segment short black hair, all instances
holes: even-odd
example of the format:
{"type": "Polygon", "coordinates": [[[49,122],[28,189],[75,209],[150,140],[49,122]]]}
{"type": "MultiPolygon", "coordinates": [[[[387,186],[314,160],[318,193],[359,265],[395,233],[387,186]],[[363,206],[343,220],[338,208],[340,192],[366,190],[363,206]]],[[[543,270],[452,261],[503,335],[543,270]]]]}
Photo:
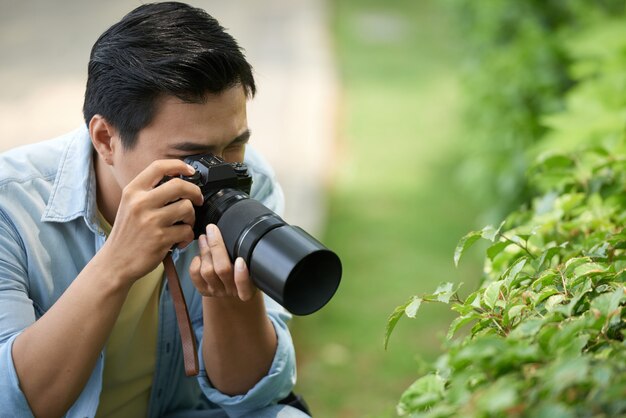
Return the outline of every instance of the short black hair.
{"type": "Polygon", "coordinates": [[[155,114],[159,99],[165,96],[174,96],[188,103],[202,103],[208,94],[218,94],[229,88],[241,85],[248,97],[254,96],[256,89],[251,67],[235,39],[225,31],[218,21],[203,10],[178,2],[142,4],[104,32],[94,44],[90,55],[83,113],[87,126],[94,115],[99,114],[117,129],[125,149],[132,149],[136,142],[138,132],[151,122],[155,114]]]}

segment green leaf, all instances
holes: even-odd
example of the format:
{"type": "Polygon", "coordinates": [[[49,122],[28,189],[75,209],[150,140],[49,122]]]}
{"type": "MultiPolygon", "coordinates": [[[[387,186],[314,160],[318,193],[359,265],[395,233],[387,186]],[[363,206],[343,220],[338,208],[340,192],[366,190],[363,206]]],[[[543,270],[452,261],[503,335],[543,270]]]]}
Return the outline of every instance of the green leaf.
{"type": "Polygon", "coordinates": [[[535,418],[575,418],[575,415],[564,405],[551,400],[546,400],[548,401],[543,402],[536,408],[530,409],[528,416],[531,416],[535,418]]]}
{"type": "Polygon", "coordinates": [[[583,357],[571,357],[567,358],[560,358],[546,370],[546,375],[545,377],[547,385],[552,389],[553,394],[559,394],[566,388],[579,383],[585,380],[589,371],[589,362],[587,358],[583,357]]]}
{"type": "Polygon", "coordinates": [[[587,196],[583,193],[572,193],[568,194],[565,194],[559,197],[557,205],[561,207],[563,211],[567,213],[582,203],[587,196]]]}
{"type": "Polygon", "coordinates": [[[482,294],[478,291],[473,294],[474,295],[475,295],[472,299],[470,294],[470,296],[466,302],[467,304],[471,297],[471,300],[470,305],[475,308],[478,309],[482,309],[481,302],[482,298],[482,294]]]}
{"type": "Polygon", "coordinates": [[[507,241],[502,241],[494,244],[489,247],[488,247],[486,251],[489,258],[493,261],[494,258],[510,245],[511,245],[511,243],[507,241]]]}
{"type": "Polygon", "coordinates": [[[581,355],[585,346],[587,345],[591,336],[585,333],[574,337],[570,340],[558,346],[557,351],[558,356],[573,357],[581,355]]]}
{"type": "Polygon", "coordinates": [[[470,314],[458,317],[453,320],[449,328],[446,338],[450,340],[459,329],[463,326],[481,317],[475,313],[470,313],[470,314]]]}
{"type": "Polygon", "coordinates": [[[586,318],[582,317],[575,317],[569,320],[559,321],[558,325],[558,329],[550,339],[548,347],[551,353],[562,355],[568,351],[572,356],[577,356],[581,354],[581,351],[591,336],[588,329],[588,322],[586,318]]]}
{"type": "Polygon", "coordinates": [[[543,324],[543,320],[539,319],[528,319],[528,320],[521,322],[509,335],[514,338],[531,337],[535,335],[541,328],[543,324]]]}
{"type": "Polygon", "coordinates": [[[487,389],[478,396],[477,403],[479,410],[489,414],[494,414],[501,413],[514,406],[518,401],[517,384],[512,376],[505,376],[486,388],[487,389]]]}
{"type": "Polygon", "coordinates": [[[416,296],[411,297],[406,303],[395,308],[395,309],[389,317],[387,323],[385,335],[384,340],[384,347],[386,351],[388,344],[390,336],[401,317],[405,314],[407,307],[418,297],[416,296]]]}
{"type": "Polygon", "coordinates": [[[626,248],[626,230],[623,230],[613,235],[608,238],[607,242],[611,245],[617,248],[626,248]]]}
{"type": "Polygon", "coordinates": [[[537,268],[538,270],[542,269],[544,263],[548,262],[553,259],[552,258],[558,254],[563,250],[561,246],[555,246],[557,247],[553,247],[549,248],[542,253],[537,263],[537,268]]]}
{"type": "Polygon", "coordinates": [[[551,270],[546,270],[542,272],[540,276],[533,282],[532,287],[533,290],[538,291],[545,287],[555,285],[556,282],[561,280],[560,275],[557,271],[550,269],[551,270]]]}
{"type": "Polygon", "coordinates": [[[554,294],[547,299],[545,305],[545,309],[549,312],[553,311],[557,305],[559,305],[565,300],[565,296],[561,294],[554,294]]]}
{"type": "Polygon", "coordinates": [[[429,374],[418,379],[402,394],[400,401],[397,407],[397,411],[399,415],[404,415],[407,413],[427,409],[443,398],[445,390],[445,386],[446,380],[437,374],[429,374]]]}
{"type": "Polygon", "coordinates": [[[490,225],[484,227],[481,233],[482,238],[486,239],[492,242],[494,242],[497,236],[499,235],[500,231],[505,223],[503,220],[497,229],[490,225]]]}
{"type": "Polygon", "coordinates": [[[457,268],[458,264],[464,252],[474,244],[477,240],[481,238],[482,234],[482,231],[472,231],[463,237],[459,242],[455,250],[454,255],[454,263],[457,268]]]}
{"type": "Polygon", "coordinates": [[[480,309],[480,304],[475,305],[474,303],[478,297],[478,303],[480,300],[480,294],[479,296],[480,291],[478,290],[465,297],[467,298],[460,304],[456,303],[451,306],[451,309],[459,313],[461,316],[469,314],[470,312],[474,312],[476,307],[480,309]]]}
{"type": "Polygon", "coordinates": [[[527,305],[515,305],[510,308],[507,312],[507,313],[509,320],[512,320],[518,316],[519,316],[526,306],[527,305]]]}
{"type": "Polygon", "coordinates": [[[590,279],[587,279],[583,285],[573,290],[574,294],[566,306],[559,306],[555,307],[555,311],[562,313],[568,317],[572,316],[575,308],[579,301],[584,297],[586,293],[590,292],[592,287],[592,283],[590,279]]]}
{"type": "Polygon", "coordinates": [[[462,285],[461,281],[455,289],[453,283],[447,282],[438,286],[438,287],[435,291],[432,296],[436,298],[440,302],[448,304],[451,298],[458,290],[462,285]]]}
{"type": "Polygon", "coordinates": [[[405,313],[407,317],[411,318],[415,318],[417,312],[421,304],[422,300],[422,299],[418,297],[414,297],[413,299],[405,309],[405,313]]]}
{"type": "Polygon", "coordinates": [[[536,295],[533,301],[534,305],[536,306],[545,300],[553,295],[560,293],[558,289],[554,286],[550,286],[543,289],[540,293],[536,294],[536,295]]]}
{"type": "Polygon", "coordinates": [[[547,155],[540,157],[539,165],[546,169],[565,168],[572,167],[574,166],[574,162],[570,156],[562,155],[558,155],[552,154],[554,155],[547,155]]]}
{"type": "Polygon", "coordinates": [[[601,313],[603,317],[609,317],[613,315],[617,310],[619,306],[622,301],[626,301],[626,290],[623,286],[619,286],[612,292],[602,294],[594,299],[591,303],[591,308],[595,308],[601,313]]]}
{"type": "Polygon", "coordinates": [[[605,272],[607,270],[606,266],[594,262],[586,263],[576,267],[573,272],[573,275],[577,278],[589,276],[596,274],[605,272]]]}
{"type": "Polygon", "coordinates": [[[606,258],[607,256],[607,251],[609,248],[610,244],[607,242],[601,242],[592,247],[589,251],[584,251],[584,255],[589,257],[596,258],[606,258]]]}
{"type": "Polygon", "coordinates": [[[528,259],[524,257],[520,259],[512,266],[510,268],[506,274],[504,281],[508,287],[521,271],[525,265],[528,259]]]}
{"type": "Polygon", "coordinates": [[[520,234],[516,235],[513,235],[508,237],[510,241],[514,242],[516,244],[521,247],[525,247],[526,246],[526,242],[530,235],[526,234],[520,234]]]}
{"type": "Polygon", "coordinates": [[[483,295],[483,304],[492,309],[493,309],[499,297],[500,291],[504,283],[501,279],[500,281],[493,282],[488,285],[483,295]]]}
{"type": "Polygon", "coordinates": [[[591,261],[592,260],[588,257],[575,257],[566,261],[565,265],[564,274],[567,276],[571,275],[572,272],[578,267],[586,263],[590,263],[591,261]]]}

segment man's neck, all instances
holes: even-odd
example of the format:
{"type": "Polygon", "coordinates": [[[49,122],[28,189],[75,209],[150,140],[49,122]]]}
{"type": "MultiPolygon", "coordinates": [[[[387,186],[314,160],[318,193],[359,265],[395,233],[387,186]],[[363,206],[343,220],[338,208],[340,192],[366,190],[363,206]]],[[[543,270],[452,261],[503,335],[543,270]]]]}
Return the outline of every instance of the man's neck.
{"type": "Polygon", "coordinates": [[[97,193],[97,201],[98,209],[107,222],[111,225],[113,225],[121,199],[122,191],[110,170],[108,165],[104,162],[98,154],[94,152],[94,168],[96,177],[97,193]]]}

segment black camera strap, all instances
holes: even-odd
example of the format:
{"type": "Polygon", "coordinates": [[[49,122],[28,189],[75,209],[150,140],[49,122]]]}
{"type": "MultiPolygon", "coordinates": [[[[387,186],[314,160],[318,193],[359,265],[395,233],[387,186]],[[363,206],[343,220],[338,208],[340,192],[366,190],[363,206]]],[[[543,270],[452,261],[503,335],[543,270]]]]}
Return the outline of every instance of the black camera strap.
{"type": "Polygon", "coordinates": [[[169,252],[163,262],[169,288],[173,300],[182,346],[185,371],[187,376],[194,376],[198,374],[199,370],[196,341],[191,324],[187,307],[175,266],[171,256],[171,252],[169,252]]]}

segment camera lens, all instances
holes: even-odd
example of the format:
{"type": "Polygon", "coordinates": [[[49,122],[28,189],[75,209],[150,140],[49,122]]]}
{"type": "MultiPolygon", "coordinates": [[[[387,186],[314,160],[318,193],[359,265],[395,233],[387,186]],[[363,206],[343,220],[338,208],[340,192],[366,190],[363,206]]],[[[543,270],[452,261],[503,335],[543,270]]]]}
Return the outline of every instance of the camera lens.
{"type": "Polygon", "coordinates": [[[258,243],[251,254],[250,270],[265,287],[264,291],[288,310],[296,315],[308,315],[318,310],[328,302],[337,290],[341,275],[341,263],[336,254],[326,248],[314,238],[300,228],[288,225],[283,226],[269,230],[258,243]]]}
{"type": "MultiPolygon", "coordinates": [[[[340,283],[342,269],[339,257],[302,229],[288,224],[272,211],[240,190],[227,188],[205,197],[205,204],[196,210],[196,225],[206,225],[214,222],[220,229],[227,249],[232,260],[242,256],[246,262],[255,285],[292,313],[298,315],[306,315],[314,312],[322,307],[332,298],[340,283]]],[[[203,226],[196,231],[197,236],[202,233],[203,226]]]]}

